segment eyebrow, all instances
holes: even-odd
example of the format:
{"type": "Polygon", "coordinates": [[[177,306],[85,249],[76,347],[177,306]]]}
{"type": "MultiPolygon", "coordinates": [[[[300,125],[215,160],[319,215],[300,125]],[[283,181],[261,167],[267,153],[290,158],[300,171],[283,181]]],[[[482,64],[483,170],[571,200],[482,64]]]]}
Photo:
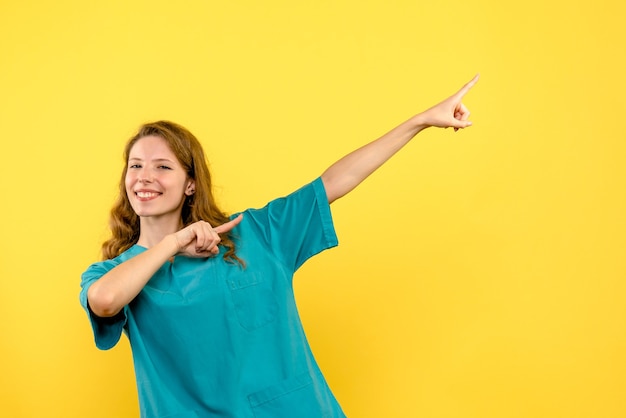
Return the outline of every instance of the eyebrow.
{"type": "MultiPolygon", "coordinates": [[[[166,158],[157,158],[150,161],[157,162],[164,162],[173,163],[175,162],[171,160],[166,158]]],[[[132,157],[127,161],[144,161],[143,159],[136,157],[132,157]]]]}

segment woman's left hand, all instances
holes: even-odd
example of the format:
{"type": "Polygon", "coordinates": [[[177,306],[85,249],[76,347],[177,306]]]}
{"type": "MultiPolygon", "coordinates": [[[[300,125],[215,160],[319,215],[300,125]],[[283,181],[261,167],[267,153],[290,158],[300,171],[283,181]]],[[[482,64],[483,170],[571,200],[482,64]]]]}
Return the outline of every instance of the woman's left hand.
{"type": "Polygon", "coordinates": [[[445,100],[416,116],[417,123],[425,127],[436,127],[447,128],[452,127],[456,130],[465,128],[471,126],[472,122],[468,121],[470,113],[466,106],[462,102],[463,96],[475,85],[479,78],[478,73],[474,78],[467,83],[456,93],[445,100]]]}

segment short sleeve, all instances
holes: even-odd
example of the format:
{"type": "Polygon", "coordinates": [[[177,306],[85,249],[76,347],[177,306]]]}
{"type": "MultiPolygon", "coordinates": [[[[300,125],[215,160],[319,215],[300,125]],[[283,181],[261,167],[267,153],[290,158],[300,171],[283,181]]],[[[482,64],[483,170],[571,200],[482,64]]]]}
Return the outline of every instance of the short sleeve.
{"type": "Polygon", "coordinates": [[[311,257],[326,249],[336,246],[338,242],[325,189],[321,177],[286,196],[273,200],[261,209],[254,209],[246,211],[244,216],[258,232],[268,245],[271,251],[288,267],[295,271],[307,260],[311,257]]]}
{"type": "Polygon", "coordinates": [[[82,306],[88,314],[94,336],[96,347],[102,350],[107,350],[115,346],[120,339],[124,327],[127,319],[127,306],[115,316],[111,317],[100,317],[94,314],[89,307],[87,295],[88,290],[91,285],[106,273],[118,264],[115,260],[108,260],[106,261],[93,264],[82,274],[81,287],[79,298],[82,306]]]}

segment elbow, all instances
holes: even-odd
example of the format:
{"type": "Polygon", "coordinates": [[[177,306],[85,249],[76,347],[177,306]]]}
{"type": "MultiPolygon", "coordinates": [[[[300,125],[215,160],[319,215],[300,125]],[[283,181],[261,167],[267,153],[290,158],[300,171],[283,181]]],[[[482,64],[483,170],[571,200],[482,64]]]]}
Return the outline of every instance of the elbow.
{"type": "Polygon", "coordinates": [[[88,289],[87,296],[89,307],[93,314],[99,317],[112,317],[119,313],[122,307],[117,306],[115,295],[111,292],[106,291],[102,289],[95,283],[88,289]]]}

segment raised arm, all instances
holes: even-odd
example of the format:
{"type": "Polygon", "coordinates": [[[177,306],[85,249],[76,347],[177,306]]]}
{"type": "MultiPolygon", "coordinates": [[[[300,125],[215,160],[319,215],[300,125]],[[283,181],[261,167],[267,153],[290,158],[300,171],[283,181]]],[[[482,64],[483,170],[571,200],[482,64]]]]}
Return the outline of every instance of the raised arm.
{"type": "Polygon", "coordinates": [[[447,99],[423,112],[414,116],[379,138],[345,156],[328,168],[321,176],[330,203],[345,195],[353,189],[397,152],[422,130],[429,127],[453,128],[457,130],[471,126],[471,122],[467,120],[470,113],[462,103],[462,99],[478,80],[478,74],[456,93],[447,99]]]}

